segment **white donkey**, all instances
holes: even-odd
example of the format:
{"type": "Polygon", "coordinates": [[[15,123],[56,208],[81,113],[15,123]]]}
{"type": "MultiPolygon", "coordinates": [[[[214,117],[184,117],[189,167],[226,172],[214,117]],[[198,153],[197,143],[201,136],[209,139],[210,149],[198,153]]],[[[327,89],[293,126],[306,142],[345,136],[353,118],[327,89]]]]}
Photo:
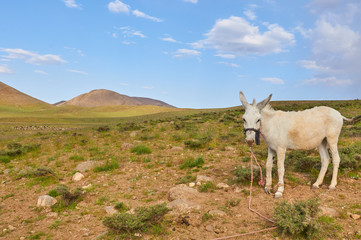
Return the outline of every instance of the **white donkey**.
{"type": "Polygon", "coordinates": [[[311,188],[318,188],[323,181],[330,159],[327,148],[328,143],[332,155],[333,165],[333,173],[331,183],[328,189],[335,189],[337,182],[337,177],[340,160],[337,147],[339,135],[343,124],[343,120],[349,121],[358,120],[360,116],[350,119],[344,117],[337,111],[331,108],[323,106],[297,112],[274,111],[269,104],[272,95],[257,104],[254,99],[252,104],[248,103],[243,93],[240,91],[240,99],[245,109],[245,114],[241,117],[244,121],[244,129],[246,136],[246,141],[250,147],[255,143],[259,144],[259,135],[262,135],[268,147],[268,155],[266,165],[266,181],[265,192],[270,193],[272,181],[272,172],[273,160],[277,153],[277,159],[278,175],[279,179],[277,192],[275,194],[275,198],[280,198],[284,191],[284,168],[285,154],[287,149],[306,150],[318,148],[321,158],[321,168],[318,178],[311,188]]]}

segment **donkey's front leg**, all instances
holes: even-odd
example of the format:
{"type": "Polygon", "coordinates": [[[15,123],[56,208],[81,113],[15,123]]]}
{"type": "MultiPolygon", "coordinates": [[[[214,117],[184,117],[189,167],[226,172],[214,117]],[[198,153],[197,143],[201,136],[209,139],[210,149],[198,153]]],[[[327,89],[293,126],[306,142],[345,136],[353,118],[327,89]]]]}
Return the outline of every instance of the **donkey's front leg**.
{"type": "Polygon", "coordinates": [[[266,180],[265,193],[270,194],[271,190],[272,180],[272,173],[273,161],[276,154],[272,149],[268,148],[268,155],[266,165],[266,180]]]}
{"type": "Polygon", "coordinates": [[[277,150],[277,163],[279,180],[278,183],[278,188],[276,193],[275,194],[275,198],[281,198],[284,191],[284,165],[286,149],[284,148],[279,147],[277,150]]]}

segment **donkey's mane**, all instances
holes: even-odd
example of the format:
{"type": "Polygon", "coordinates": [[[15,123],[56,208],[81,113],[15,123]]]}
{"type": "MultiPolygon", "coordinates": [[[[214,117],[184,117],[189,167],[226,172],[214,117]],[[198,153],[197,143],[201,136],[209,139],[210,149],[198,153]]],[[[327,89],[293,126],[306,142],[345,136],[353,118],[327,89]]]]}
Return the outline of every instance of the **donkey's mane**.
{"type": "Polygon", "coordinates": [[[274,112],[275,111],[270,104],[267,104],[262,110],[262,111],[269,112],[274,112]]]}

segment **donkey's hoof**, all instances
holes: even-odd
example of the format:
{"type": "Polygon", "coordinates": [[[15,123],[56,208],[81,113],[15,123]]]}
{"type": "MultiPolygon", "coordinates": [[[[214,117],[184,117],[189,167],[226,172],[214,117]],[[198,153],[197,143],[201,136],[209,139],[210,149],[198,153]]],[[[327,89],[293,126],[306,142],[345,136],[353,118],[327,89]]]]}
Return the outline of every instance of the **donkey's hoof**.
{"type": "Polygon", "coordinates": [[[276,192],[275,195],[275,199],[278,199],[282,197],[282,193],[280,192],[276,192]]]}
{"type": "Polygon", "coordinates": [[[313,185],[315,184],[311,185],[311,189],[319,189],[319,186],[317,185],[313,185]]]}
{"type": "Polygon", "coordinates": [[[332,190],[336,189],[336,186],[331,186],[331,184],[328,188],[330,189],[328,190],[332,190]]]}
{"type": "Polygon", "coordinates": [[[271,192],[271,187],[265,187],[264,190],[266,194],[270,194],[271,192]]]}

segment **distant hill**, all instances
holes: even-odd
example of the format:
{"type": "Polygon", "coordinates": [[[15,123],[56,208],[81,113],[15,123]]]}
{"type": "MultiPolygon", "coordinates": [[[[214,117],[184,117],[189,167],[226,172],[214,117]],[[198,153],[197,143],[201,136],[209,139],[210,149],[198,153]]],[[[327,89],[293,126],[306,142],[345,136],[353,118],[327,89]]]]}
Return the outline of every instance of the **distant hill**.
{"type": "Polygon", "coordinates": [[[0,105],[6,106],[19,107],[50,107],[51,105],[47,103],[21,92],[7,85],[2,82],[0,82],[0,105]]]}
{"type": "Polygon", "coordinates": [[[151,105],[163,107],[174,108],[174,107],[164,102],[157,100],[149,98],[135,97],[130,97],[126,95],[123,95],[113,91],[102,89],[97,89],[84,94],[82,94],[68,101],[61,103],[57,104],[57,106],[64,106],[69,105],[85,107],[113,106],[116,105],[137,106],[142,105],[151,105]]]}

